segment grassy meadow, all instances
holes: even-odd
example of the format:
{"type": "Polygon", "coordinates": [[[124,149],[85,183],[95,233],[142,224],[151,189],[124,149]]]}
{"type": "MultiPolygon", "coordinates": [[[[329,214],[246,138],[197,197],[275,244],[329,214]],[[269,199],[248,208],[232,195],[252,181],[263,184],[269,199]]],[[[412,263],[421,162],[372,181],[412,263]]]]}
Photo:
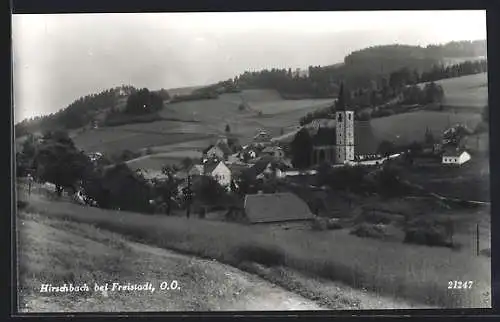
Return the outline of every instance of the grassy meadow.
{"type": "Polygon", "coordinates": [[[185,120],[181,121],[162,120],[149,123],[140,123],[95,129],[73,134],[73,139],[77,145],[85,151],[118,152],[123,149],[140,150],[149,147],[160,153],[178,151],[177,145],[197,141],[193,146],[193,151],[200,149],[199,143],[203,142],[201,149],[205,148],[209,140],[214,137],[225,133],[225,125],[229,124],[232,134],[240,139],[243,144],[247,144],[259,129],[265,129],[272,135],[279,135],[282,128],[295,128],[300,117],[309,112],[328,105],[332,100],[319,99],[291,100],[283,100],[275,90],[246,90],[239,93],[222,94],[218,99],[170,103],[158,114],[165,118],[185,120]],[[239,107],[243,99],[251,108],[240,112],[239,107]],[[257,115],[260,110],[262,115],[257,115]]]}
{"type": "Polygon", "coordinates": [[[445,97],[443,104],[447,106],[458,107],[481,108],[488,104],[488,73],[481,73],[479,74],[469,75],[465,76],[440,80],[435,82],[442,86],[444,91],[445,97]]]}
{"type": "Polygon", "coordinates": [[[39,213],[50,218],[88,224],[98,228],[122,234],[140,242],[208,258],[214,258],[224,263],[243,268],[252,262],[272,266],[282,266],[291,268],[309,275],[318,276],[343,283],[358,289],[364,289],[395,298],[409,300],[428,305],[447,308],[490,307],[491,266],[489,257],[472,255],[471,252],[432,247],[411,245],[387,241],[361,238],[351,235],[346,231],[278,230],[263,226],[246,226],[232,223],[176,217],[150,216],[134,213],[110,211],[95,208],[81,207],[70,203],[38,201],[27,207],[27,211],[39,213]],[[448,289],[449,280],[473,280],[473,289],[448,289]]]}
{"type": "Polygon", "coordinates": [[[381,140],[385,140],[394,141],[399,144],[408,144],[415,140],[422,141],[427,127],[431,130],[436,137],[441,137],[443,131],[452,126],[458,123],[465,123],[469,128],[474,129],[481,120],[481,115],[477,113],[464,112],[456,113],[433,111],[417,111],[372,119],[371,124],[375,136],[381,140]]]}

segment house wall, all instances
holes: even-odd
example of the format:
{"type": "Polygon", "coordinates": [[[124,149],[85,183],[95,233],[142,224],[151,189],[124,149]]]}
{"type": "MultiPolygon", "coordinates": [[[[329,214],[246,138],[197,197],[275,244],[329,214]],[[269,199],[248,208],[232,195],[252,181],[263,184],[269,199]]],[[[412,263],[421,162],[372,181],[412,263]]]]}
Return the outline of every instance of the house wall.
{"type": "Polygon", "coordinates": [[[451,156],[443,156],[442,159],[442,163],[445,164],[460,164],[459,159],[459,157],[451,156]]]}
{"type": "Polygon", "coordinates": [[[470,154],[466,152],[463,152],[460,156],[458,162],[459,160],[459,164],[462,164],[470,160],[471,158],[470,154]]]}
{"type": "Polygon", "coordinates": [[[218,163],[220,164],[212,171],[212,177],[213,177],[218,181],[220,185],[225,186],[229,186],[231,181],[231,177],[232,177],[230,169],[222,163],[218,163]]]}

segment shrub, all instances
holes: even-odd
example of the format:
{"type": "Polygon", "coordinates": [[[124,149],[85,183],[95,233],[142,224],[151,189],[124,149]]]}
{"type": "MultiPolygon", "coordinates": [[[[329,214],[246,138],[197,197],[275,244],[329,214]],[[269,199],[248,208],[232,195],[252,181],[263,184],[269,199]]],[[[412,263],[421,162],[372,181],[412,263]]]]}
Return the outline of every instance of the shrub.
{"type": "Polygon", "coordinates": [[[438,246],[451,247],[454,245],[449,241],[449,237],[444,227],[435,223],[430,224],[426,223],[422,223],[418,226],[408,227],[405,232],[404,242],[407,243],[423,245],[432,246],[438,246]]]}
{"type": "Polygon", "coordinates": [[[26,207],[29,205],[28,202],[20,200],[18,200],[17,203],[17,208],[21,210],[22,209],[28,208],[26,207]]]}
{"type": "Polygon", "coordinates": [[[313,230],[320,231],[327,230],[327,221],[323,218],[315,217],[311,223],[311,227],[313,230]]]}
{"type": "Polygon", "coordinates": [[[241,262],[247,261],[248,262],[255,262],[263,265],[270,266],[278,266],[284,264],[285,260],[285,256],[282,250],[278,248],[269,245],[249,244],[239,245],[235,250],[235,255],[239,260],[241,262]]]}
{"type": "Polygon", "coordinates": [[[365,211],[357,218],[358,222],[364,222],[372,224],[388,224],[398,220],[398,216],[380,211],[374,210],[368,210],[366,211],[365,211]]]}
{"type": "Polygon", "coordinates": [[[337,219],[332,218],[328,218],[326,224],[328,230],[342,229],[343,227],[342,223],[337,219]]]}
{"type": "Polygon", "coordinates": [[[350,233],[353,235],[360,237],[367,238],[367,237],[372,238],[382,239],[386,237],[386,234],[384,230],[383,226],[379,225],[363,223],[361,223],[353,228],[353,229],[350,233]]]}

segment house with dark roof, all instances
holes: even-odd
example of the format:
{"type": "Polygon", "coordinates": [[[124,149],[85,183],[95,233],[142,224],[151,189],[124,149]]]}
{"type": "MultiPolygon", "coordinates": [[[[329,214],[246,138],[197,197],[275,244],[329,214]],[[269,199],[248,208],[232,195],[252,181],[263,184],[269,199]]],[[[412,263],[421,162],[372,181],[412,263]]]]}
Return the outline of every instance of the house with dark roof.
{"type": "Polygon", "coordinates": [[[282,192],[284,193],[262,194],[264,193],[250,195],[246,195],[244,201],[243,221],[253,224],[262,223],[274,223],[300,221],[307,221],[312,220],[314,216],[306,203],[295,194],[288,192],[282,192]]]}
{"type": "Polygon", "coordinates": [[[265,155],[272,156],[276,158],[282,158],[286,155],[285,154],[282,148],[278,146],[267,146],[262,150],[262,154],[265,155]]]}
{"type": "Polygon", "coordinates": [[[263,179],[267,177],[281,178],[284,177],[284,171],[288,169],[288,166],[284,162],[279,159],[272,156],[263,156],[258,159],[251,167],[244,171],[245,175],[249,178],[254,179],[263,179]]]}
{"type": "Polygon", "coordinates": [[[215,144],[213,144],[208,147],[204,150],[203,151],[203,156],[208,159],[210,159],[227,160],[228,156],[232,154],[232,151],[226,142],[222,140],[220,140],[215,144]]]}

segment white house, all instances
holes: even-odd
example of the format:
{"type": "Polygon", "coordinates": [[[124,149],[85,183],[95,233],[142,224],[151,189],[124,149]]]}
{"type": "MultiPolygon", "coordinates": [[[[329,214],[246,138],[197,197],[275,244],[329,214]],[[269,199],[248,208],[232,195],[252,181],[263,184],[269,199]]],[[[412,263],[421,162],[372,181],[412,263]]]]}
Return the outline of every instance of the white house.
{"type": "Polygon", "coordinates": [[[232,176],[231,170],[226,166],[224,162],[220,161],[221,162],[208,162],[202,165],[193,165],[189,171],[189,175],[192,176],[202,175],[203,176],[210,176],[217,180],[220,185],[224,187],[229,187],[231,182],[232,176]]]}
{"type": "Polygon", "coordinates": [[[464,150],[460,150],[452,149],[453,150],[448,150],[443,153],[442,158],[442,164],[450,164],[459,165],[463,164],[471,159],[471,157],[469,153],[464,150]]]}

